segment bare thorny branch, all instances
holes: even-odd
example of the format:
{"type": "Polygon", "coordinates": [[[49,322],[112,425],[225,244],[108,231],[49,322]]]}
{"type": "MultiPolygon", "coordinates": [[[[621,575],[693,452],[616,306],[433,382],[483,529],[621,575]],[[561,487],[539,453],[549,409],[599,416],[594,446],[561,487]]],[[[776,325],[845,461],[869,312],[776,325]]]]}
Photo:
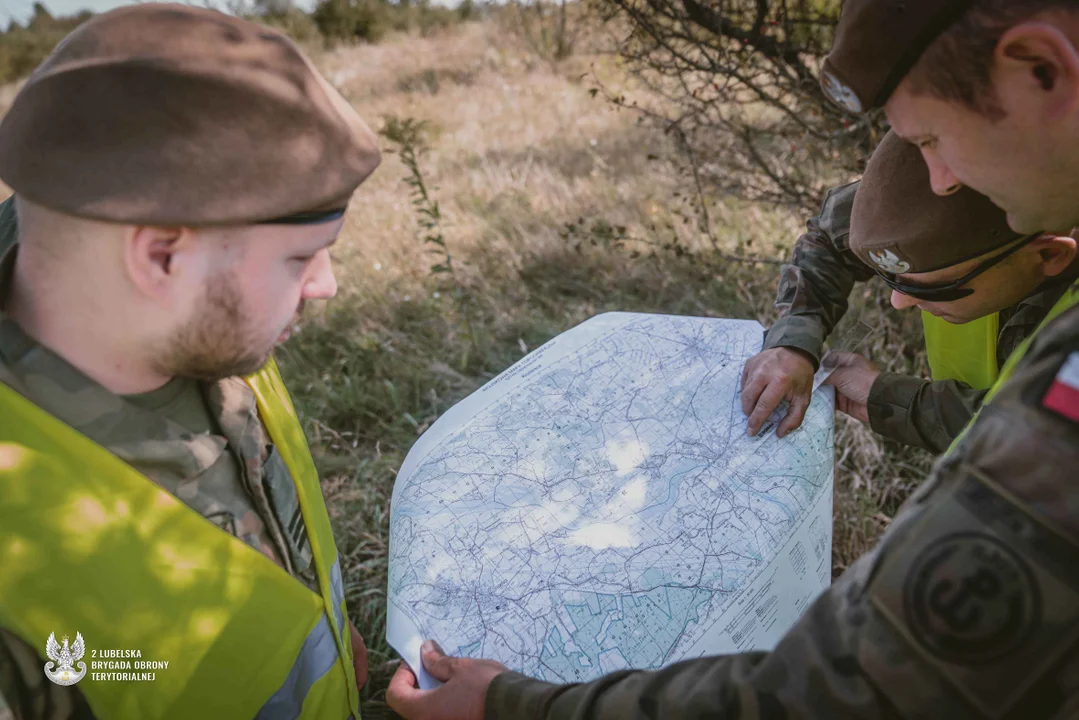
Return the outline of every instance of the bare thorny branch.
{"type": "Polygon", "coordinates": [[[833,107],[818,87],[818,66],[831,43],[840,0],[595,0],[613,30],[629,29],[614,38],[614,47],[647,92],[640,102],[610,92],[615,103],[636,110],[646,119],[678,137],[700,197],[734,194],[746,199],[760,200],[815,210],[827,189],[860,173],[868,152],[883,131],[883,120],[877,116],[855,121],[833,107]]]}

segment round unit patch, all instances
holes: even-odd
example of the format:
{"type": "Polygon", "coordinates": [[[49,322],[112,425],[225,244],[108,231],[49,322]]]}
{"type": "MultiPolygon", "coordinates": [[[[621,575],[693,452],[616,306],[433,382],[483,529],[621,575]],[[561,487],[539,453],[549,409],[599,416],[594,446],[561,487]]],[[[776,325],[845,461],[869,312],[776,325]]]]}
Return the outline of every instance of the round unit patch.
{"type": "Polygon", "coordinates": [[[969,665],[992,661],[1018,649],[1040,623],[1041,599],[1037,582],[1024,560],[993,535],[973,532],[964,532],[945,536],[920,553],[911,567],[904,586],[904,610],[909,627],[919,643],[931,653],[944,661],[961,665],[969,665]]]}

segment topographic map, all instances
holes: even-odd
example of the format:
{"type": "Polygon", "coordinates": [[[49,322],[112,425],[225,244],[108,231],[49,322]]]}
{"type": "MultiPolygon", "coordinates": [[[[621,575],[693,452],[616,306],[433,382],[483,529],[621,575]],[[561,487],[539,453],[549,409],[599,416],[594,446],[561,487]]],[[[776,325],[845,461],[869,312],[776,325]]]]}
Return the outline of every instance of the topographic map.
{"type": "MultiPolygon", "coordinates": [[[[387,639],[412,668],[419,668],[420,641],[434,637],[449,654],[497,659],[516,671],[553,682],[583,681],[626,667],[653,668],[705,654],[771,648],[830,581],[833,456],[833,394],[827,387],[816,392],[801,429],[779,441],[771,429],[748,438],[738,396],[743,362],[760,350],[764,331],[757,322],[627,313],[599,314],[542,346],[447,412],[419,439],[401,467],[393,491],[390,530],[387,639]]],[[[438,683],[421,671],[421,687],[438,683]]]]}

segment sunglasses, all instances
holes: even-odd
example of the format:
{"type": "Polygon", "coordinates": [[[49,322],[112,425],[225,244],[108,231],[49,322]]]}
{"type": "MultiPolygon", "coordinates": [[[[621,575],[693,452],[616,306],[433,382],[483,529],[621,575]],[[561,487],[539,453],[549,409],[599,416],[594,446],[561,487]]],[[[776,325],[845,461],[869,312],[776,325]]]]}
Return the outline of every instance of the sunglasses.
{"type": "Polygon", "coordinates": [[[931,286],[906,284],[896,279],[896,275],[877,271],[875,272],[891,289],[915,299],[938,302],[948,302],[958,300],[972,294],[974,289],[962,287],[992,267],[998,264],[1041,235],[1037,233],[1023,239],[1003,252],[982,262],[967,274],[957,280],[944,284],[931,286]]]}
{"type": "Polygon", "coordinates": [[[345,213],[346,208],[338,208],[324,211],[308,211],[295,213],[287,216],[261,221],[261,224],[305,225],[326,223],[343,217],[345,213]]]}

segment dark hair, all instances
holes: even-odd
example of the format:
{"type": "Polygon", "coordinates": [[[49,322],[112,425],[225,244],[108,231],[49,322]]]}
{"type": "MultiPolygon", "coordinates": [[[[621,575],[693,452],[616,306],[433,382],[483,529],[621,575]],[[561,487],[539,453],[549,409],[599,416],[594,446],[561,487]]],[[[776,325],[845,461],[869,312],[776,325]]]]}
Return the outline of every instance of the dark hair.
{"type": "Polygon", "coordinates": [[[995,49],[1002,35],[1010,28],[1043,12],[1057,10],[1068,12],[1079,11],[1079,0],[975,0],[971,7],[927,48],[911,71],[910,79],[916,92],[924,92],[943,100],[959,102],[969,108],[992,119],[998,119],[1004,115],[994,94],[990,77],[995,49]]]}

